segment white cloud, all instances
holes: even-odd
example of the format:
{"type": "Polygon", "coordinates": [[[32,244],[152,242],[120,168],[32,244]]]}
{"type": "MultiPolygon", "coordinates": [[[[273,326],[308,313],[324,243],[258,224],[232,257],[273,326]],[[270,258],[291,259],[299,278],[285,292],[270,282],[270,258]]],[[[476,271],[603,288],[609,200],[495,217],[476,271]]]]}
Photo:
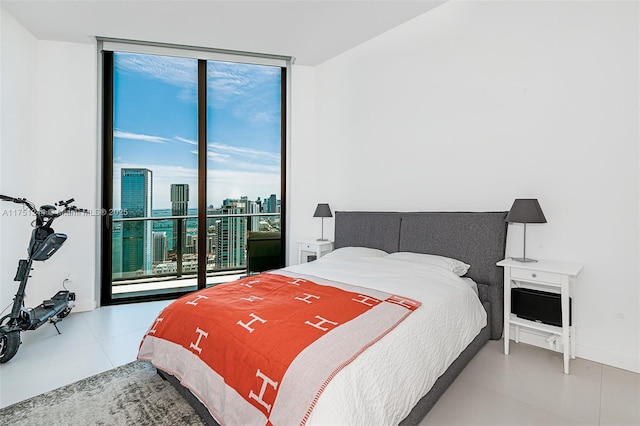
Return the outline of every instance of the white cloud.
{"type": "Polygon", "coordinates": [[[280,120],[280,103],[273,100],[278,98],[280,94],[280,75],[281,71],[279,67],[219,62],[208,62],[207,80],[208,84],[208,95],[211,99],[210,105],[214,108],[231,110],[235,116],[244,118],[252,122],[263,122],[272,123],[280,120]]]}
{"type": "MultiPolygon", "coordinates": [[[[277,122],[280,118],[280,104],[273,105],[274,94],[279,97],[281,68],[272,66],[214,61],[208,61],[207,72],[209,108],[231,109],[236,116],[245,118],[253,122],[277,122]]],[[[197,102],[197,59],[177,57],[119,52],[115,54],[115,68],[120,73],[136,73],[181,88],[177,98],[188,103],[197,102]]]]}
{"type": "Polygon", "coordinates": [[[114,63],[117,70],[121,72],[132,71],[130,72],[140,73],[172,85],[182,87],[197,86],[197,59],[166,56],[138,54],[130,53],[116,53],[114,63]]]}
{"type": "Polygon", "coordinates": [[[208,144],[210,151],[208,152],[229,153],[227,154],[254,159],[269,160],[273,162],[280,162],[280,155],[272,152],[240,146],[235,146],[214,142],[208,144]]]}
{"type": "MultiPolygon", "coordinates": [[[[271,152],[244,147],[233,146],[217,143],[208,143],[207,159],[213,163],[211,168],[218,170],[230,170],[246,172],[255,172],[271,174],[280,174],[280,155],[271,152]]],[[[191,154],[198,155],[197,150],[191,150],[191,154]]]]}
{"type": "Polygon", "coordinates": [[[163,137],[150,135],[127,132],[119,130],[114,130],[113,137],[115,138],[132,140],[149,142],[156,143],[164,143],[169,140],[163,137]]]}
{"type": "MultiPolygon", "coordinates": [[[[230,163],[231,161],[231,156],[218,153],[212,151],[208,151],[207,153],[207,157],[209,160],[218,162],[223,163],[230,163]]],[[[197,152],[192,152],[197,155],[197,152]]]]}
{"type": "Polygon", "coordinates": [[[255,200],[259,197],[263,199],[273,194],[280,194],[280,173],[251,172],[232,170],[215,170],[208,173],[207,190],[207,196],[208,204],[213,204],[217,207],[225,198],[239,198],[246,195],[250,200],[255,200]]]}
{"type": "Polygon", "coordinates": [[[193,145],[198,145],[198,142],[194,140],[192,140],[178,136],[174,136],[174,140],[175,139],[182,142],[193,145]]]}

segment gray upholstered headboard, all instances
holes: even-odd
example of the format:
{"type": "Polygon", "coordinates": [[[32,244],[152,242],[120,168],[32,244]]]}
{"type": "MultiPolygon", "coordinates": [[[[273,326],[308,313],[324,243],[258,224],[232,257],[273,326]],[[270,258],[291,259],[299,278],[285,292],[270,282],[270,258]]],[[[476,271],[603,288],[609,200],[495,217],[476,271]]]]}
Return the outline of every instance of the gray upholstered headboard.
{"type": "Polygon", "coordinates": [[[478,284],[480,300],[490,303],[491,318],[490,323],[492,339],[499,339],[502,333],[503,317],[503,270],[495,264],[504,258],[505,252],[507,225],[505,219],[507,212],[353,212],[336,211],[335,216],[335,247],[358,246],[382,249],[388,252],[407,251],[445,256],[460,260],[471,265],[467,275],[478,284]]]}

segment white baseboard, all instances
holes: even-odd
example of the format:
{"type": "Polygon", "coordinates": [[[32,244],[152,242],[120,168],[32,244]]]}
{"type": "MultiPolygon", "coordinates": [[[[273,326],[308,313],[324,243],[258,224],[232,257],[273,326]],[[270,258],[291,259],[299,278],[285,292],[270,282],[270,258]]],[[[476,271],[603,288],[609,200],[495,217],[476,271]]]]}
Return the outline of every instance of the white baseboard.
{"type": "Polygon", "coordinates": [[[97,304],[95,300],[76,300],[76,303],[72,311],[73,312],[77,313],[78,312],[82,312],[91,311],[97,308],[97,304]]]}
{"type": "Polygon", "coordinates": [[[586,346],[577,345],[576,350],[577,356],[581,358],[586,359],[617,368],[630,371],[636,373],[640,373],[640,359],[635,358],[615,353],[609,352],[601,348],[585,347],[586,346]]]}

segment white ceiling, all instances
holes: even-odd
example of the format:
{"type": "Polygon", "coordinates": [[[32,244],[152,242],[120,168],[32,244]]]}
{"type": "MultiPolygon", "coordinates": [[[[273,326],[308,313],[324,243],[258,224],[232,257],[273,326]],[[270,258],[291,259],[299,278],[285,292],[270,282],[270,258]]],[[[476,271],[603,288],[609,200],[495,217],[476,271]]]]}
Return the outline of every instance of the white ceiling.
{"type": "Polygon", "coordinates": [[[276,1],[264,0],[245,1],[195,0],[71,0],[1,0],[1,5],[38,39],[92,43],[95,36],[208,47],[258,53],[294,56],[297,64],[314,66],[346,51],[445,2],[447,0],[415,0],[357,1],[303,0],[276,1]]]}

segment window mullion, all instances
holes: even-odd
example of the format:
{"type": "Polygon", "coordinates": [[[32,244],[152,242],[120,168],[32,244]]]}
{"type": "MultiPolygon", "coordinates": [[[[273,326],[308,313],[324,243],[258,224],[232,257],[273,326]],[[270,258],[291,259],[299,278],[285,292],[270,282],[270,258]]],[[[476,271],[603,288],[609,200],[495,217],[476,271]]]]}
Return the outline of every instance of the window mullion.
{"type": "Polygon", "coordinates": [[[207,60],[198,60],[198,239],[197,243],[198,257],[198,289],[206,288],[207,256],[207,209],[207,60]]]}

